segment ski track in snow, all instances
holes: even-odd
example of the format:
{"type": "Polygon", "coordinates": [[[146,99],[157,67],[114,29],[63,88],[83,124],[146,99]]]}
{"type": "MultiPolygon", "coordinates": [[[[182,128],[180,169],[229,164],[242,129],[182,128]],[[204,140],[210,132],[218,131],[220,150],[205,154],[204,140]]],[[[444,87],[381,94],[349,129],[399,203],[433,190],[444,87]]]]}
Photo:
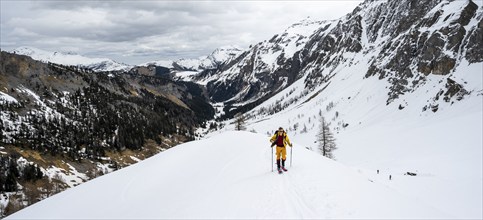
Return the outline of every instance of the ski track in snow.
{"type": "Polygon", "coordinates": [[[313,208],[306,202],[305,195],[297,188],[298,184],[294,184],[293,177],[288,174],[288,177],[285,177],[283,182],[285,187],[283,188],[287,190],[289,196],[287,196],[288,201],[291,201],[291,207],[294,207],[296,212],[299,217],[306,218],[316,218],[317,216],[315,213],[313,208]]]}

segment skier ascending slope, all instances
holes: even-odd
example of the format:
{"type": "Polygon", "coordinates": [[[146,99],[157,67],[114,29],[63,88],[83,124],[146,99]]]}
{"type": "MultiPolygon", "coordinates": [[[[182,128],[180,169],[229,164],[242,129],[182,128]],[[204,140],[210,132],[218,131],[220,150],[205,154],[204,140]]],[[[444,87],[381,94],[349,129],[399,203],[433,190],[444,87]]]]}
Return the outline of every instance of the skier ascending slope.
{"type": "Polygon", "coordinates": [[[282,127],[280,127],[276,133],[271,137],[270,142],[272,143],[271,147],[273,148],[274,145],[276,145],[276,153],[277,169],[279,173],[282,173],[282,169],[284,171],[289,171],[285,168],[286,152],[286,145],[288,145],[292,148],[292,144],[289,139],[282,127]]]}

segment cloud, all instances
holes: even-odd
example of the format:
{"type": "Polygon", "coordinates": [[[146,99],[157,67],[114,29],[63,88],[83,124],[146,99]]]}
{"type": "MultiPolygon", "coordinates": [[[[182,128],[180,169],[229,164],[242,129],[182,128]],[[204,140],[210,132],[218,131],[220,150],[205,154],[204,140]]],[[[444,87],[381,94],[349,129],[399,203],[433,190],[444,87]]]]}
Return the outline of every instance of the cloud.
{"type": "Polygon", "coordinates": [[[266,39],[282,31],[292,24],[308,16],[318,19],[335,19],[351,11],[361,1],[1,1],[1,45],[3,49],[26,45],[49,50],[59,50],[59,48],[69,48],[85,54],[104,56],[117,56],[124,62],[133,64],[154,59],[174,59],[180,56],[191,58],[207,54],[217,47],[234,44],[244,47],[266,39]]]}

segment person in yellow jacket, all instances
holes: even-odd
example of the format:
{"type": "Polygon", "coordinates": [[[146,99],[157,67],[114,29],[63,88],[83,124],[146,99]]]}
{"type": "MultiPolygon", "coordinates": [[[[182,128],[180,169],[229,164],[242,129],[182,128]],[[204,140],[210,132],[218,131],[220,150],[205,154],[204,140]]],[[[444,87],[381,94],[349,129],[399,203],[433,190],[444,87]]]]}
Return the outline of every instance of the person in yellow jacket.
{"type": "Polygon", "coordinates": [[[286,146],[288,145],[292,148],[292,144],[289,139],[286,133],[281,126],[276,133],[271,137],[270,142],[272,143],[271,147],[272,147],[276,145],[276,154],[277,168],[278,172],[287,171],[285,167],[286,153],[286,146]]]}

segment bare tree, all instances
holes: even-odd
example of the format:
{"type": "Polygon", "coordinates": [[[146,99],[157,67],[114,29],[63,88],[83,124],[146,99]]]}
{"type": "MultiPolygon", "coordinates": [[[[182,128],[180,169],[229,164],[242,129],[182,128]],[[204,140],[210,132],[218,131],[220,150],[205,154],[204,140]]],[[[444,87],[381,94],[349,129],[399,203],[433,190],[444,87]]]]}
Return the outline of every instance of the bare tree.
{"type": "Polygon", "coordinates": [[[64,190],[66,187],[65,181],[63,177],[58,173],[55,173],[51,180],[52,188],[52,194],[56,194],[64,190]]]}
{"type": "Polygon", "coordinates": [[[53,184],[49,178],[47,178],[47,182],[48,181],[45,185],[44,187],[46,194],[47,197],[49,197],[53,195],[54,195],[53,190],[54,189],[53,184]]]}
{"type": "Polygon", "coordinates": [[[21,199],[19,195],[10,195],[9,197],[9,201],[7,205],[4,210],[4,214],[7,215],[9,215],[20,210],[20,209],[24,208],[23,204],[18,200],[22,200],[21,199]]]}
{"type": "Polygon", "coordinates": [[[319,143],[319,148],[324,156],[325,156],[332,159],[334,158],[333,151],[338,148],[336,148],[336,146],[335,139],[333,134],[330,130],[329,125],[326,121],[324,117],[320,117],[320,120],[319,131],[317,134],[317,139],[319,143]]]}
{"type": "Polygon", "coordinates": [[[305,123],[301,132],[302,133],[307,133],[307,127],[305,123]]]}
{"type": "Polygon", "coordinates": [[[246,119],[244,115],[240,113],[237,113],[235,116],[235,130],[239,130],[238,131],[242,130],[246,130],[245,123],[246,123],[246,119]]]}
{"type": "Polygon", "coordinates": [[[293,130],[296,131],[297,131],[298,127],[299,127],[299,123],[295,123],[293,126],[293,130]]]}
{"type": "Polygon", "coordinates": [[[24,191],[28,205],[31,205],[35,203],[40,200],[41,195],[41,191],[38,188],[36,184],[29,182],[28,182],[24,184],[24,191]]]}

